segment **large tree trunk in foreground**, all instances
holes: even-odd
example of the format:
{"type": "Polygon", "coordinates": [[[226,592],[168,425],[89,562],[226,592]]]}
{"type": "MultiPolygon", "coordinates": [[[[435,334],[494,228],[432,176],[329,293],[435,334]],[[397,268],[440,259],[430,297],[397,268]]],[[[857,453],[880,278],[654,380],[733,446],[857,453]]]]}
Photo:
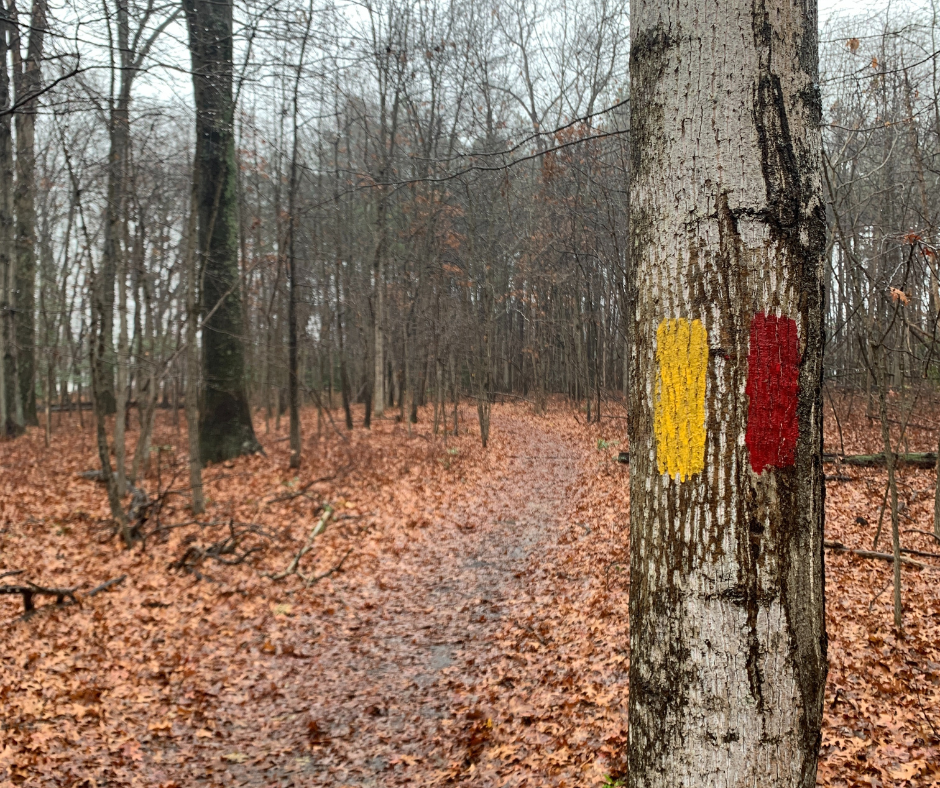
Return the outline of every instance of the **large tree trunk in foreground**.
{"type": "Polygon", "coordinates": [[[822,267],[825,228],[819,171],[820,147],[815,0],[795,4],[787,0],[719,0],[711,5],[660,0],[631,1],[632,173],[631,199],[633,336],[631,368],[631,637],[629,786],[714,786],[814,786],[827,662],[824,616],[823,483],[821,455],[822,267]]]}
{"type": "Polygon", "coordinates": [[[203,331],[204,393],[199,429],[200,446],[203,462],[219,461],[260,449],[252,425],[246,388],[243,315],[239,283],[237,170],[234,131],[232,0],[185,0],[189,31],[197,121],[197,140],[199,259],[202,266],[202,305],[206,315],[203,331]]]}

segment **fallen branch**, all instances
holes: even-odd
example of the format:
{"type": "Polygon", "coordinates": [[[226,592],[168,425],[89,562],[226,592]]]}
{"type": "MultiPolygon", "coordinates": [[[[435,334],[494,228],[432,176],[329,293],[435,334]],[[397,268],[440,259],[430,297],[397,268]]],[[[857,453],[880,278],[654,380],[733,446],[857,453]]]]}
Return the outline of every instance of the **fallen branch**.
{"type": "Polygon", "coordinates": [[[78,477],[88,481],[92,481],[100,483],[105,483],[106,479],[102,470],[90,470],[84,471],[76,474],[78,477]]]}
{"type": "Polygon", "coordinates": [[[334,480],[339,474],[335,473],[330,475],[311,480],[304,484],[295,491],[276,496],[268,500],[267,503],[271,503],[287,501],[303,496],[310,497],[305,494],[309,488],[315,484],[334,480]]]}
{"type": "Polygon", "coordinates": [[[940,558],[940,553],[936,553],[932,552],[910,549],[901,548],[899,552],[922,557],[936,558],[940,558]]]}
{"type": "MultiPolygon", "coordinates": [[[[350,548],[343,556],[338,563],[328,570],[320,574],[305,580],[306,587],[313,585],[321,580],[326,578],[339,571],[342,567],[349,555],[354,551],[350,548]]],[[[303,579],[303,576],[298,573],[298,576],[303,579]]]]}
{"type": "MultiPolygon", "coordinates": [[[[893,563],[894,559],[893,554],[864,550],[852,549],[839,542],[824,541],[825,548],[838,552],[847,552],[865,558],[885,560],[893,563]]],[[[940,567],[936,567],[908,558],[902,556],[900,559],[901,563],[921,569],[927,569],[940,570],[940,567]]]]}
{"type": "MultiPolygon", "coordinates": [[[[865,455],[848,455],[844,456],[831,454],[823,454],[823,463],[839,463],[861,467],[885,467],[885,457],[884,453],[865,455]]],[[[896,465],[918,468],[931,469],[936,468],[937,456],[935,452],[924,452],[920,453],[894,453],[896,465]]]]}
{"type": "Polygon", "coordinates": [[[125,574],[107,581],[101,584],[90,591],[85,595],[89,598],[93,597],[104,591],[121,583],[126,579],[127,575],[125,574]]]}
{"type": "MultiPolygon", "coordinates": [[[[52,588],[40,586],[26,580],[23,585],[8,585],[0,586],[0,595],[20,594],[23,600],[25,615],[35,610],[33,596],[56,596],[55,605],[63,605],[67,597],[73,604],[81,604],[75,594],[79,587],[67,588],[52,588]]],[[[22,572],[10,572],[4,575],[18,574],[22,572]]]]}
{"type": "Polygon", "coordinates": [[[940,541],[940,536],[931,532],[921,530],[913,529],[907,529],[903,532],[908,533],[913,533],[923,535],[929,537],[938,541],[940,541]]]}
{"type": "MultiPolygon", "coordinates": [[[[188,573],[194,573],[197,565],[207,558],[228,566],[241,565],[250,555],[263,549],[261,546],[252,547],[240,553],[238,552],[242,539],[251,534],[269,539],[269,535],[256,525],[248,525],[238,529],[234,521],[229,520],[229,536],[212,544],[205,548],[191,544],[179,558],[168,565],[170,570],[182,570],[188,573]]],[[[201,575],[196,571],[197,576],[201,579],[201,575]]]]}
{"type": "Polygon", "coordinates": [[[301,560],[312,548],[314,540],[324,531],[327,524],[334,511],[331,506],[325,505],[323,512],[318,522],[310,532],[304,545],[284,571],[279,573],[266,573],[262,576],[268,577],[273,580],[278,581],[294,574],[298,574],[298,567],[301,560]]]}

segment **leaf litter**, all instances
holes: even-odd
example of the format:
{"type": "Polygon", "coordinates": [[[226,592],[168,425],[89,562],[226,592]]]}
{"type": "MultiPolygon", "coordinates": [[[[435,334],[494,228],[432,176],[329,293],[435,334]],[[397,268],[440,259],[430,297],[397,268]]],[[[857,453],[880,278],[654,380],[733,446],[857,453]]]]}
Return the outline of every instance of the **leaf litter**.
{"type": "MultiPolygon", "coordinates": [[[[261,439],[266,453],[210,467],[205,473],[208,512],[196,522],[186,506],[184,432],[162,413],[146,488],[159,502],[138,529],[145,540],[131,551],[122,550],[109,525],[103,487],[79,474],[95,465],[92,433],[64,417],[46,449],[39,430],[0,446],[0,574],[13,571],[41,586],[77,588],[78,605],[43,600],[24,618],[20,596],[0,596],[0,704],[0,784],[43,786],[324,785],[600,786],[625,776],[629,655],[629,468],[615,460],[626,444],[624,419],[588,424],[559,403],[538,417],[523,403],[495,407],[490,449],[481,450],[470,407],[463,410],[460,437],[432,436],[429,412],[410,428],[389,418],[341,439],[326,424],[317,438],[316,414],[305,414],[305,462],[300,471],[288,470],[288,447],[276,430],[261,439]],[[293,574],[274,581],[300,552],[327,510],[332,514],[293,574]],[[87,591],[127,575],[91,598],[87,591]]],[[[904,568],[905,631],[898,635],[891,623],[890,564],[827,551],[827,606],[830,664],[819,778],[824,786],[940,786],[940,608],[934,571],[904,568]]],[[[827,539],[870,550],[885,483],[883,469],[855,469],[827,485],[827,539]]],[[[931,531],[934,476],[931,471],[902,469],[903,531],[931,531]]],[[[853,451],[877,451],[877,434],[860,417],[841,424],[853,451]]],[[[904,532],[904,546],[937,553],[929,535],[904,532]]],[[[827,422],[827,450],[839,444],[827,422]]]]}

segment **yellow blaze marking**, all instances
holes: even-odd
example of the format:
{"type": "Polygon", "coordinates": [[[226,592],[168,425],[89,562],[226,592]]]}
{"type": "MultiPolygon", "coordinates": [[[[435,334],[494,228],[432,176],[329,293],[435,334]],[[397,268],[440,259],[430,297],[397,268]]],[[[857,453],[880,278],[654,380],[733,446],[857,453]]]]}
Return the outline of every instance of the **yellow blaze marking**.
{"type": "Polygon", "coordinates": [[[704,469],[706,372],[708,356],[707,331],[700,320],[664,319],[657,328],[657,351],[658,376],[654,413],[654,426],[657,449],[657,463],[659,472],[682,480],[704,469]]]}

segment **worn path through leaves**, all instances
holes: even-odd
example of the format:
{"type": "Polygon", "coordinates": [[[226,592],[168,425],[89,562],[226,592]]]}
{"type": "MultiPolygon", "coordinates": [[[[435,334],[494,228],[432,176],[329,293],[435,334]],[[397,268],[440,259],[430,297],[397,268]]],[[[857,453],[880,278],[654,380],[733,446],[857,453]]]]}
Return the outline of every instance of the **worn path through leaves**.
{"type": "MultiPolygon", "coordinates": [[[[597,437],[563,408],[535,417],[526,407],[502,406],[493,415],[493,439],[485,452],[467,429],[445,441],[430,434],[428,413],[412,430],[389,419],[348,437],[309,441],[307,462],[300,476],[287,469],[287,444],[275,434],[263,439],[267,455],[244,458],[206,471],[209,508],[202,524],[192,524],[182,496],[168,498],[144,550],[122,551],[109,530],[102,488],[77,477],[94,447],[85,434],[73,439],[71,455],[59,449],[51,478],[36,435],[30,435],[5,457],[11,489],[30,490],[29,497],[4,496],[0,570],[25,568],[36,582],[86,589],[125,573],[127,580],[77,607],[45,606],[26,620],[17,615],[15,598],[0,598],[10,644],[3,661],[0,694],[10,711],[0,732],[0,775],[19,785],[119,785],[370,786],[467,784],[489,786],[597,784],[618,770],[626,733],[627,628],[627,470],[593,447],[597,437]],[[301,567],[308,577],[339,569],[309,588],[296,575],[275,583],[263,574],[284,569],[326,504],[336,513],[301,567]],[[205,560],[180,566],[179,557],[203,555],[234,526],[253,528],[238,549],[248,557],[234,565],[205,560]]],[[[468,408],[460,422],[473,425],[468,408]]]]}
{"type": "MultiPolygon", "coordinates": [[[[102,486],[82,474],[96,462],[91,424],[59,418],[51,447],[44,447],[41,429],[0,446],[0,573],[50,587],[75,588],[81,604],[57,605],[47,598],[27,617],[19,596],[0,596],[0,787],[188,786],[430,786],[599,788],[624,777],[628,694],[629,468],[616,462],[626,423],[615,409],[591,426],[560,402],[537,416],[524,403],[494,407],[490,447],[481,449],[472,408],[461,407],[459,437],[433,435],[430,408],[413,427],[389,418],[345,434],[305,412],[304,467],[290,471],[286,424],[262,434],[265,453],[206,469],[207,514],[195,522],[186,504],[185,431],[163,413],[154,439],[155,461],[144,483],[162,502],[141,527],[146,541],[126,551],[113,531],[102,486]],[[265,575],[285,570],[328,506],[335,512],[299,568],[306,577],[323,577],[309,587],[297,574],[276,582],[265,575]],[[92,598],[91,588],[124,577],[92,598]]],[[[891,563],[827,550],[827,619],[830,661],[818,785],[838,787],[940,787],[940,596],[935,592],[940,562],[931,530],[934,471],[900,468],[902,542],[927,568],[902,567],[905,629],[896,633],[891,622],[891,563]]],[[[872,549],[885,491],[885,469],[827,466],[827,538],[855,549],[872,549]]],[[[877,452],[879,434],[850,401],[827,425],[826,451],[877,452]]],[[[911,451],[935,447],[935,435],[911,434],[911,451]]]]}
{"type": "Polygon", "coordinates": [[[309,711],[326,751],[316,761],[315,772],[336,764],[340,776],[352,785],[385,785],[391,767],[398,766],[403,773],[438,771],[441,777],[474,768],[493,738],[499,715],[487,702],[486,686],[492,655],[488,653],[507,629],[544,647],[550,634],[532,610],[520,609],[535,565],[553,562],[566,510],[568,491],[578,477],[580,454],[565,446],[553,430],[497,418],[496,429],[515,438],[508,442],[520,453],[508,456],[497,474],[482,478],[449,507],[445,518],[433,521],[428,532],[402,546],[393,565],[385,564],[379,577],[360,578],[378,590],[368,609],[340,607],[328,635],[320,640],[330,648],[318,654],[312,667],[319,675],[309,711]],[[330,700],[345,694],[347,699],[337,709],[330,700]]]}

